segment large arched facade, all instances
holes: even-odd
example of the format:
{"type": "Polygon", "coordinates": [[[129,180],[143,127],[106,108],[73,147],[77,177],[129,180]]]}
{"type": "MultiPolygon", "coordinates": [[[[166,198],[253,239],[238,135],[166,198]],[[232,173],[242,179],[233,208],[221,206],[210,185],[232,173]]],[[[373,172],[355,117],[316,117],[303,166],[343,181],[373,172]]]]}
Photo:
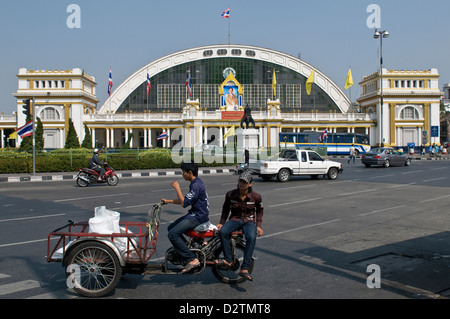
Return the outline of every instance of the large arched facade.
{"type": "Polygon", "coordinates": [[[223,80],[222,74],[225,69],[230,67],[236,71],[236,79],[241,82],[244,88],[244,104],[249,103],[252,108],[266,107],[267,98],[280,99],[280,106],[282,110],[305,111],[313,110],[322,111],[337,111],[341,113],[347,113],[351,108],[351,102],[340,88],[329,78],[315,67],[299,59],[287,54],[269,49],[243,45],[211,45],[181,51],[165,56],[146,65],[134,73],[114,90],[112,94],[99,109],[98,114],[133,112],[170,110],[175,111],[181,110],[185,106],[187,98],[198,99],[200,108],[208,110],[218,109],[219,97],[216,91],[223,80]],[[304,83],[313,69],[315,73],[315,79],[311,95],[306,94],[304,83]],[[185,87],[186,73],[189,69],[191,73],[193,97],[188,96],[185,87]],[[271,96],[271,90],[274,69],[276,73],[276,96],[271,96]],[[149,75],[152,86],[147,100],[147,74],[149,75]]]}

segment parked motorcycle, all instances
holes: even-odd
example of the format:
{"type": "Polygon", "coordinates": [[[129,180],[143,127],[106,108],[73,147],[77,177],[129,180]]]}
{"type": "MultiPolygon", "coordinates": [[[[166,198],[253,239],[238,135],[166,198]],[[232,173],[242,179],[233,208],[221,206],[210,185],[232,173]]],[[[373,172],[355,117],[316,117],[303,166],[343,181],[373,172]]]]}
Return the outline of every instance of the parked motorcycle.
{"type": "Polygon", "coordinates": [[[101,183],[107,183],[111,186],[116,186],[120,180],[114,171],[115,170],[106,163],[104,165],[105,169],[105,173],[102,180],[98,181],[100,174],[96,171],[92,169],[88,168],[79,168],[79,171],[75,178],[77,185],[81,187],[85,187],[90,184],[101,183]]]}

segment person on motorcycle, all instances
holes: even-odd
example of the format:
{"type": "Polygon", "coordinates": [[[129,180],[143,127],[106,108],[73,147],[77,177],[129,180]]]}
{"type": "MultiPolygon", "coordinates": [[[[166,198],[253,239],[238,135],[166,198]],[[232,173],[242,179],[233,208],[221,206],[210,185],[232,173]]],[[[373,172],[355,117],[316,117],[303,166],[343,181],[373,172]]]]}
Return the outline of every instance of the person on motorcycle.
{"type": "Polygon", "coordinates": [[[244,252],[244,258],[239,275],[251,281],[253,280],[249,273],[249,269],[256,241],[256,236],[264,235],[261,227],[264,211],[262,203],[262,198],[260,194],[252,190],[252,175],[247,171],[245,171],[239,176],[237,188],[227,192],[223,206],[220,221],[217,226],[223,249],[224,260],[215,260],[219,267],[233,267],[233,262],[231,255],[230,234],[241,227],[246,239],[246,246],[244,252]],[[228,215],[230,219],[227,221],[228,215]]]}
{"type": "Polygon", "coordinates": [[[191,206],[187,214],[179,218],[168,226],[168,237],[173,246],[186,261],[186,265],[181,273],[186,273],[199,266],[200,262],[197,258],[196,254],[189,249],[183,236],[185,232],[194,228],[201,224],[209,221],[209,207],[208,196],[205,185],[201,179],[197,177],[198,173],[198,165],[195,163],[184,163],[181,165],[182,175],[185,180],[190,182],[189,191],[184,197],[181,191],[178,181],[172,181],[172,187],[176,190],[177,198],[172,200],[161,199],[166,203],[180,204],[183,208],[191,206]]]}
{"type": "Polygon", "coordinates": [[[94,170],[99,173],[98,181],[102,181],[105,171],[104,164],[105,166],[105,162],[101,161],[100,161],[98,156],[99,152],[98,148],[96,148],[94,149],[94,153],[93,155],[89,161],[89,168],[94,170]]]}

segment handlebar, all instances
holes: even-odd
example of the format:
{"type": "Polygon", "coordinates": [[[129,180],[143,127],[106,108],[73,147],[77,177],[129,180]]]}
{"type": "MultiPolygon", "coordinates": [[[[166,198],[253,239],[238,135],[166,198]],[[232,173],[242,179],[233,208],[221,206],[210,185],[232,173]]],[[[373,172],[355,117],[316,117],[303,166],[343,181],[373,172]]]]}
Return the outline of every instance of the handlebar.
{"type": "Polygon", "coordinates": [[[68,224],[59,228],[55,229],[53,232],[53,233],[58,232],[58,231],[67,227],[72,226],[76,223],[75,222],[71,220],[68,220],[68,224]]]}

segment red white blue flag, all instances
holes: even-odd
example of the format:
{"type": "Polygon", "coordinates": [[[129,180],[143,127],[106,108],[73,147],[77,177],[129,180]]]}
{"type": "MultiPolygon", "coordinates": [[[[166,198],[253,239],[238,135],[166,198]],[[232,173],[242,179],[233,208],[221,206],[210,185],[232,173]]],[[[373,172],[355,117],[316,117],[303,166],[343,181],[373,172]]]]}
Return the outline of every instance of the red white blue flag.
{"type": "Polygon", "coordinates": [[[319,138],[319,142],[324,142],[327,137],[327,128],[326,128],[319,138]]]}
{"type": "Polygon", "coordinates": [[[229,6],[226,11],[222,12],[221,17],[224,18],[230,18],[230,11],[229,6]]]}
{"type": "Polygon", "coordinates": [[[157,138],[157,140],[160,140],[167,139],[167,134],[165,131],[161,133],[157,138]]]}
{"type": "Polygon", "coordinates": [[[18,136],[23,139],[24,138],[33,134],[33,121],[31,120],[23,126],[18,129],[17,130],[16,132],[18,136]]]}
{"type": "Polygon", "coordinates": [[[108,88],[108,93],[110,97],[111,93],[111,92],[113,84],[112,76],[111,67],[110,69],[109,75],[108,88]]]}
{"type": "Polygon", "coordinates": [[[147,97],[148,97],[150,89],[151,89],[151,86],[149,74],[147,72],[147,97]]]}
{"type": "Polygon", "coordinates": [[[187,71],[186,87],[189,94],[190,97],[191,95],[191,80],[190,71],[187,71]]]}

